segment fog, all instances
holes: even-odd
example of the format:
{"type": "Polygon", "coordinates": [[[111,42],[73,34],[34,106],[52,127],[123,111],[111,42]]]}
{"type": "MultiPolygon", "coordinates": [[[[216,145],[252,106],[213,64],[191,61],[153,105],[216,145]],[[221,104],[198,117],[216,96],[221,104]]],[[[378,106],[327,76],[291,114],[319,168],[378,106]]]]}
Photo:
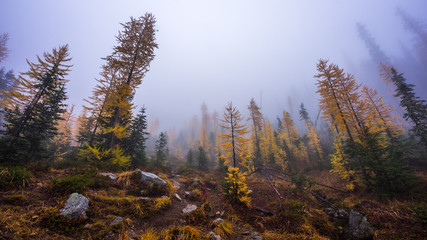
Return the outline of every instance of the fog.
{"type": "MultiPolygon", "coordinates": [[[[206,104],[209,112],[216,111],[221,114],[227,102],[232,101],[243,114],[247,116],[247,107],[252,97],[257,101],[266,117],[273,121],[285,110],[289,111],[294,119],[298,118],[299,106],[303,101],[313,119],[318,111],[315,82],[316,64],[319,59],[328,59],[356,76],[358,81],[379,89],[382,94],[390,94],[378,73],[379,60],[390,63],[406,75],[409,82],[417,85],[419,89],[426,87],[426,65],[419,53],[417,38],[404,22],[398,11],[422,23],[427,24],[427,4],[424,0],[402,1],[393,0],[371,1],[341,1],[337,0],[321,1],[177,1],[64,1],[1,1],[0,32],[9,33],[9,57],[1,64],[7,69],[11,69],[16,73],[28,71],[26,60],[35,61],[37,55],[63,44],[69,43],[73,66],[68,85],[68,104],[74,104],[79,111],[84,99],[89,97],[99,75],[102,58],[111,53],[121,23],[127,22],[131,16],[138,17],[149,11],[156,16],[157,40],[159,46],[149,71],[135,95],[134,102],[137,106],[145,106],[151,126],[159,131],[187,127],[196,115],[200,115],[202,102],[206,104]]],[[[425,100],[426,90],[418,90],[425,100]]]]}

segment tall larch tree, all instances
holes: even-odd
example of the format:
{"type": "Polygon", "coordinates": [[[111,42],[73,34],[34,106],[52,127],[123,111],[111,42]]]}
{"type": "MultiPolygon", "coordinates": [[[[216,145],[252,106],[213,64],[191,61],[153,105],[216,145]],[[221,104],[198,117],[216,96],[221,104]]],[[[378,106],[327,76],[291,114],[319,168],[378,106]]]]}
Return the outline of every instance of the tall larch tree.
{"type": "Polygon", "coordinates": [[[50,156],[53,161],[60,161],[64,160],[64,155],[70,150],[73,139],[72,136],[72,131],[73,125],[75,121],[74,110],[74,105],[71,105],[71,107],[67,107],[61,115],[61,119],[57,121],[56,125],[58,130],[58,134],[49,139],[48,144],[48,148],[51,156],[50,156]]]}
{"type": "Polygon", "coordinates": [[[288,165],[286,152],[278,145],[276,136],[272,124],[268,121],[264,121],[263,128],[260,137],[260,147],[261,161],[262,165],[267,166],[279,168],[283,170],[287,169],[288,165]]]}
{"type": "Polygon", "coordinates": [[[208,159],[207,154],[209,151],[210,144],[209,143],[208,127],[209,123],[209,116],[208,109],[205,103],[203,103],[201,107],[201,116],[202,114],[201,128],[199,134],[199,147],[198,146],[199,152],[199,159],[203,160],[199,162],[199,169],[207,170],[207,165],[208,159]],[[202,149],[200,149],[201,146],[202,149]],[[202,162],[204,163],[200,164],[202,162]]]}
{"type": "MultiPolygon", "coordinates": [[[[331,158],[331,162],[333,167],[332,171],[338,173],[341,178],[349,182],[347,186],[350,190],[362,179],[366,183],[366,179],[375,179],[376,185],[380,180],[379,171],[390,173],[396,169],[387,168],[387,159],[385,156],[392,149],[390,141],[398,136],[401,131],[397,125],[393,123],[391,115],[391,108],[383,102],[376,92],[368,88],[360,89],[361,85],[357,83],[353,75],[347,74],[335,64],[327,64],[327,60],[320,60],[317,66],[319,74],[315,76],[317,79],[318,92],[321,96],[320,105],[324,118],[331,123],[331,127],[334,131],[334,147],[335,151],[331,158]],[[373,140],[376,141],[375,146],[371,144],[373,140]],[[379,152],[384,152],[384,154],[379,154],[379,152]]],[[[394,166],[403,166],[403,161],[395,160],[394,166]]]]}
{"type": "Polygon", "coordinates": [[[260,166],[261,164],[261,157],[260,140],[262,132],[264,120],[259,106],[258,106],[253,98],[252,98],[248,107],[250,117],[249,119],[251,123],[251,133],[252,149],[253,149],[252,153],[253,161],[255,166],[260,166]]]}
{"type": "Polygon", "coordinates": [[[3,156],[20,155],[26,160],[34,160],[37,154],[40,150],[45,148],[46,140],[57,134],[56,122],[60,120],[66,106],[63,102],[67,99],[65,90],[66,78],[71,66],[67,63],[70,61],[68,44],[57,48],[53,49],[52,53],[43,53],[43,60],[40,56],[37,63],[28,62],[30,70],[22,74],[16,79],[14,85],[6,91],[2,91],[4,98],[0,103],[4,113],[5,122],[3,125],[4,129],[2,147],[5,152],[3,156]]]}
{"type": "Polygon", "coordinates": [[[1,62],[7,58],[8,54],[7,42],[9,38],[8,34],[6,33],[2,33],[4,34],[0,34],[0,62],[1,62]]]}
{"type": "Polygon", "coordinates": [[[167,159],[167,133],[161,132],[158,139],[156,140],[155,147],[155,152],[156,156],[155,157],[155,161],[156,165],[163,165],[167,159]]]}
{"type": "MultiPolygon", "coordinates": [[[[12,87],[14,80],[13,70],[6,71],[4,67],[3,66],[0,70],[0,102],[3,98],[3,93],[2,95],[1,91],[6,91],[10,88],[12,87]]],[[[7,58],[8,54],[7,42],[8,40],[8,33],[4,33],[0,35],[0,62],[4,61],[7,58]]],[[[0,129],[2,128],[1,126],[3,122],[3,114],[1,108],[0,111],[0,129]]]]}
{"type": "Polygon", "coordinates": [[[249,205],[250,200],[246,183],[245,184],[246,178],[244,174],[254,169],[253,168],[247,149],[249,140],[246,136],[249,132],[246,125],[242,123],[243,118],[239,111],[231,102],[225,107],[224,114],[220,126],[224,131],[226,133],[218,135],[222,141],[222,142],[219,146],[222,152],[221,156],[225,159],[224,165],[229,166],[226,179],[230,186],[228,193],[232,200],[238,200],[249,205]]]}
{"type": "Polygon", "coordinates": [[[410,15],[402,9],[398,7],[397,11],[397,15],[400,16],[403,22],[405,28],[412,33],[413,33],[414,37],[414,49],[415,49],[418,56],[425,68],[426,66],[427,68],[427,29],[425,23],[424,23],[410,15]]]}
{"type": "Polygon", "coordinates": [[[105,58],[105,63],[102,68],[100,83],[95,87],[93,95],[90,100],[91,106],[89,109],[93,111],[90,117],[95,118],[95,123],[93,126],[93,133],[96,134],[98,130],[100,138],[95,144],[103,151],[121,152],[124,147],[120,145],[130,134],[129,128],[131,124],[133,104],[132,100],[138,86],[142,83],[142,79],[148,71],[151,62],[154,58],[154,50],[158,47],[155,36],[155,27],[156,19],[152,14],[148,13],[143,16],[138,18],[131,17],[130,21],[122,25],[123,29],[117,36],[117,45],[113,49],[113,53],[105,58]]]}
{"type": "Polygon", "coordinates": [[[365,106],[367,106],[367,110],[370,114],[366,114],[367,120],[367,127],[378,132],[382,132],[386,133],[389,139],[393,140],[402,135],[404,130],[400,126],[400,124],[396,123],[397,116],[393,116],[394,109],[389,105],[383,101],[383,97],[378,95],[377,90],[364,86],[362,90],[362,95],[365,102],[365,106]]]}
{"type": "Polygon", "coordinates": [[[350,97],[346,97],[350,94],[354,93],[354,88],[358,88],[355,82],[346,88],[345,86],[348,81],[354,79],[348,79],[343,70],[334,64],[328,64],[328,61],[320,59],[317,65],[318,74],[314,76],[317,80],[316,84],[318,88],[317,92],[320,96],[319,106],[322,111],[322,118],[331,123],[331,128],[334,133],[334,152],[331,157],[331,161],[333,169],[331,171],[339,174],[341,178],[350,182],[348,185],[349,188],[354,188],[355,172],[348,168],[349,160],[349,156],[345,155],[344,148],[347,140],[353,142],[355,141],[357,134],[361,131],[355,123],[356,119],[353,114],[352,106],[349,106],[349,100],[351,104],[355,100],[350,97]],[[353,92],[347,93],[342,91],[351,91],[353,92]]]}
{"type": "Polygon", "coordinates": [[[287,111],[283,111],[282,121],[281,119],[282,124],[281,129],[278,136],[283,146],[287,156],[289,168],[289,170],[295,173],[301,171],[304,167],[308,165],[308,155],[307,150],[303,142],[300,138],[299,134],[292,119],[290,115],[287,111]]]}
{"type": "Polygon", "coordinates": [[[320,139],[313,125],[306,109],[303,103],[301,103],[300,108],[300,119],[304,121],[304,123],[307,129],[308,145],[308,149],[309,149],[311,153],[312,151],[317,159],[316,163],[320,163],[322,161],[323,157],[323,151],[320,144],[320,139]]]}

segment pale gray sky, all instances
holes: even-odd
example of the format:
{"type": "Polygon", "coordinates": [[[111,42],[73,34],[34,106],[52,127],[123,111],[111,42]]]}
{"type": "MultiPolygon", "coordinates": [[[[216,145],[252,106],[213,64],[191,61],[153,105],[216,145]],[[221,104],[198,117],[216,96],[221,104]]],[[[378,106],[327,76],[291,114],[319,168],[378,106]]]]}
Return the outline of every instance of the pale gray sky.
{"type": "MultiPolygon", "coordinates": [[[[74,103],[79,110],[84,98],[90,96],[102,63],[101,58],[110,54],[115,43],[115,36],[121,28],[120,24],[128,21],[130,16],[138,17],[150,11],[157,17],[157,38],[159,46],[149,72],[137,92],[134,101],[139,106],[146,105],[149,120],[159,118],[162,129],[181,126],[182,122],[190,120],[194,114],[199,114],[202,101],[207,104],[209,111],[215,109],[221,112],[228,101],[232,101],[245,114],[250,98],[254,97],[259,104],[262,94],[262,112],[273,121],[285,109],[291,112],[296,120],[297,108],[302,101],[312,110],[310,114],[314,115],[317,108],[317,99],[313,77],[316,73],[316,64],[319,58],[326,58],[349,71],[360,71],[360,64],[370,57],[356,30],[356,22],[364,23],[378,43],[391,57],[398,57],[403,54],[400,49],[401,43],[411,48],[411,40],[396,13],[396,7],[400,7],[426,23],[427,1],[419,0],[324,0],[278,1],[222,0],[215,1],[201,0],[148,1],[64,0],[2,0],[0,4],[0,32],[7,32],[10,37],[8,46],[10,50],[9,57],[2,65],[16,73],[28,70],[25,58],[35,62],[35,56],[67,42],[70,46],[73,67],[68,86],[69,103],[74,103]]],[[[364,79],[366,83],[372,80],[364,79]]]]}

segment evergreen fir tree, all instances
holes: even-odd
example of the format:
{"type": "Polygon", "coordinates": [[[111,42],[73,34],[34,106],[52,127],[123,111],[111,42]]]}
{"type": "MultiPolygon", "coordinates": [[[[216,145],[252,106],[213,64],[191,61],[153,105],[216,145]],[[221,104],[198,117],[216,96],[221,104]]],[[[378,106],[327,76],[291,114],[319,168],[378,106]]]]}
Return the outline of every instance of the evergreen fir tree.
{"type": "Polygon", "coordinates": [[[3,125],[4,127],[4,134],[1,148],[6,158],[14,158],[18,155],[22,160],[35,160],[36,153],[40,153],[45,147],[45,141],[57,133],[56,121],[61,120],[61,113],[63,113],[66,106],[63,102],[67,99],[65,90],[66,76],[71,66],[66,64],[70,60],[68,44],[57,49],[53,49],[53,53],[44,53],[44,59],[38,57],[38,63],[28,63],[31,69],[17,78],[13,87],[5,91],[2,91],[4,98],[1,103],[4,113],[4,117],[6,121],[3,125]]]}
{"type": "Polygon", "coordinates": [[[393,68],[391,68],[392,80],[396,87],[395,96],[400,98],[400,104],[405,111],[404,116],[405,119],[411,121],[414,125],[411,131],[414,135],[419,137],[422,143],[427,147],[427,106],[425,101],[416,96],[413,88],[416,87],[412,84],[407,83],[401,72],[400,74],[393,68]]]}
{"type": "Polygon", "coordinates": [[[188,167],[192,167],[194,163],[193,154],[192,150],[190,149],[187,154],[187,158],[186,156],[187,161],[187,165],[188,167]]]}
{"type": "Polygon", "coordinates": [[[131,122],[129,129],[130,133],[129,137],[128,137],[123,140],[123,144],[126,148],[126,152],[131,156],[132,165],[141,165],[145,164],[146,160],[145,149],[145,143],[147,139],[148,132],[146,132],[147,127],[147,123],[145,111],[145,107],[142,107],[139,113],[131,122]]]}
{"type": "Polygon", "coordinates": [[[156,165],[162,165],[165,163],[167,156],[167,152],[166,154],[167,148],[166,150],[167,144],[167,135],[163,132],[161,132],[159,136],[158,140],[156,140],[155,150],[156,156],[156,165]]]}
{"type": "Polygon", "coordinates": [[[203,147],[201,146],[199,146],[198,149],[198,166],[199,170],[201,170],[206,171],[208,167],[208,159],[206,155],[206,153],[203,147]]]}

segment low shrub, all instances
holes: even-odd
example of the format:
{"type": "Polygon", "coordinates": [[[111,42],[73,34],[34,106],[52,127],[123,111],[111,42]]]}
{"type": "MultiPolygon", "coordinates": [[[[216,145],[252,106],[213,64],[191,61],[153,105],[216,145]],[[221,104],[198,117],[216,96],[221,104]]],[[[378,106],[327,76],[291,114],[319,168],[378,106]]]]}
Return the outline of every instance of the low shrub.
{"type": "Polygon", "coordinates": [[[427,227],[427,207],[421,205],[413,208],[413,210],[415,213],[416,222],[425,227],[426,225],[427,227]]]}
{"type": "Polygon", "coordinates": [[[19,166],[14,166],[16,167],[0,167],[0,189],[3,189],[11,187],[24,187],[28,185],[31,182],[32,178],[32,173],[24,168],[19,166]]]}
{"type": "Polygon", "coordinates": [[[97,188],[103,188],[107,186],[108,177],[104,176],[99,176],[93,173],[85,173],[83,174],[79,174],[67,177],[57,179],[57,178],[51,180],[50,191],[57,193],[66,193],[81,192],[86,189],[90,187],[97,188]]]}
{"type": "Polygon", "coordinates": [[[6,203],[8,204],[21,206],[27,204],[28,202],[28,200],[26,196],[21,194],[17,194],[19,195],[10,195],[6,197],[5,202],[6,203]]]}
{"type": "Polygon", "coordinates": [[[173,226],[163,231],[162,232],[159,239],[164,240],[172,240],[176,239],[191,240],[198,240],[202,239],[198,230],[190,226],[176,227],[178,226],[173,226]]]}
{"type": "Polygon", "coordinates": [[[60,214],[60,210],[57,208],[47,208],[42,215],[40,222],[40,226],[43,228],[47,228],[53,231],[58,231],[66,235],[70,235],[73,233],[77,232],[78,229],[82,228],[82,226],[86,223],[87,219],[86,217],[71,219],[67,217],[60,214]]]}
{"type": "Polygon", "coordinates": [[[195,225],[207,225],[209,221],[208,213],[211,209],[211,207],[210,203],[204,203],[203,205],[192,212],[183,214],[183,218],[188,224],[195,225]]]}

